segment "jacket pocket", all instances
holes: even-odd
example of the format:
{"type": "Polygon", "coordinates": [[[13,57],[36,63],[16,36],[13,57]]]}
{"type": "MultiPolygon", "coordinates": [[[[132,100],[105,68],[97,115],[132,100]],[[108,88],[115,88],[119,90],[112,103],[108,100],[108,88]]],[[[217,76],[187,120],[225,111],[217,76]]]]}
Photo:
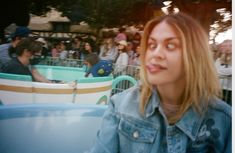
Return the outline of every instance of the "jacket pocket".
{"type": "Polygon", "coordinates": [[[119,131],[119,138],[120,146],[126,146],[124,147],[119,147],[121,148],[121,152],[129,152],[142,153],[149,152],[151,149],[155,139],[156,139],[158,131],[158,129],[152,125],[143,121],[131,118],[121,118],[118,129],[119,131]]]}

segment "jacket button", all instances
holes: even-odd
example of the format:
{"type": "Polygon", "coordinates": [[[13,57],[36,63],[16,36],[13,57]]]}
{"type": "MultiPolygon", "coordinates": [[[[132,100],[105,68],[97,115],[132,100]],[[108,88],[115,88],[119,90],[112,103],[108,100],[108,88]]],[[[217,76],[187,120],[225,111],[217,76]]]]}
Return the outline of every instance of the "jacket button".
{"type": "Polygon", "coordinates": [[[135,138],[138,138],[139,136],[139,132],[137,131],[136,130],[133,134],[134,139],[135,138]]]}

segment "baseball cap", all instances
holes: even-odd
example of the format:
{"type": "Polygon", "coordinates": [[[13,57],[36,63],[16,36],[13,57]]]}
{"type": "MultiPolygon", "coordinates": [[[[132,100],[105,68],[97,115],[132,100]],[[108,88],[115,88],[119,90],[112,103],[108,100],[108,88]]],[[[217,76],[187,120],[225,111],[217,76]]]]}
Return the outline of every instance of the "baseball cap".
{"type": "Polygon", "coordinates": [[[44,44],[46,44],[46,43],[45,39],[40,37],[41,38],[39,38],[35,40],[44,44]]]}
{"type": "Polygon", "coordinates": [[[11,38],[20,37],[28,37],[31,32],[30,29],[24,26],[18,26],[15,31],[15,32],[11,34],[11,38]]]}
{"type": "Polygon", "coordinates": [[[127,42],[124,40],[122,40],[117,43],[124,46],[127,46],[127,42]]]}

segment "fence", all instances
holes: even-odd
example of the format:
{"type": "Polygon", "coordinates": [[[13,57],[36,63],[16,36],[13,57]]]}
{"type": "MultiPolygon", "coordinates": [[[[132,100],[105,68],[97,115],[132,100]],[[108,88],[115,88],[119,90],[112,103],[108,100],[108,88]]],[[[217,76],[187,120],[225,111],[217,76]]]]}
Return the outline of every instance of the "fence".
{"type": "Polygon", "coordinates": [[[40,63],[38,64],[43,65],[56,66],[60,66],[75,67],[79,67],[79,68],[83,67],[83,62],[82,60],[74,59],[67,58],[65,59],[61,59],[57,57],[47,57],[43,59],[42,59],[40,63]]]}
{"type": "Polygon", "coordinates": [[[228,104],[232,105],[232,75],[230,76],[220,76],[220,82],[222,90],[222,99],[228,103],[228,104]]]}
{"type": "MultiPolygon", "coordinates": [[[[83,62],[82,60],[72,59],[68,59],[70,58],[64,59],[54,58],[48,57],[41,61],[43,62],[39,63],[43,65],[59,66],[78,67],[80,68],[83,67],[83,62]]],[[[232,76],[220,76],[220,80],[221,86],[223,90],[222,97],[223,95],[222,99],[231,105],[232,95],[232,76]]],[[[139,76],[139,67],[137,66],[128,65],[126,69],[126,70],[125,74],[132,77],[133,78],[138,81],[140,77],[139,76]]],[[[133,82],[129,81],[121,81],[121,82],[117,84],[115,89],[113,89],[112,94],[114,94],[120,92],[129,88],[133,85],[133,82]]],[[[116,77],[122,75],[124,75],[120,73],[115,73],[117,74],[113,74],[115,78],[116,77]]],[[[115,64],[114,67],[115,69],[115,64]]]]}

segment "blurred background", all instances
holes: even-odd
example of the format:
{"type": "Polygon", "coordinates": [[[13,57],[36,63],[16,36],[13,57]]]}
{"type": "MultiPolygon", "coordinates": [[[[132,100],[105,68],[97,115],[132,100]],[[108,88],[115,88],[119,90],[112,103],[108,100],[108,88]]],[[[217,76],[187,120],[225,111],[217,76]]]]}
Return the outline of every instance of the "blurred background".
{"type": "Polygon", "coordinates": [[[210,43],[221,43],[223,39],[230,38],[232,33],[231,29],[232,23],[232,0],[173,0],[169,1],[163,0],[65,0],[22,0],[18,1],[12,0],[3,0],[4,5],[0,6],[1,23],[0,26],[0,38],[2,43],[6,40],[5,36],[13,30],[14,30],[14,26],[7,29],[5,28],[12,24],[19,26],[29,26],[36,36],[50,37],[52,35],[45,35],[46,32],[66,32],[65,36],[58,35],[54,37],[71,37],[72,33],[91,33],[97,35],[101,35],[103,30],[112,28],[114,31],[123,26],[127,27],[127,31],[134,32],[137,30],[141,31],[145,23],[150,19],[161,14],[182,11],[191,15],[201,23],[210,36],[210,43]],[[69,32],[71,36],[67,36],[69,32]]]}

